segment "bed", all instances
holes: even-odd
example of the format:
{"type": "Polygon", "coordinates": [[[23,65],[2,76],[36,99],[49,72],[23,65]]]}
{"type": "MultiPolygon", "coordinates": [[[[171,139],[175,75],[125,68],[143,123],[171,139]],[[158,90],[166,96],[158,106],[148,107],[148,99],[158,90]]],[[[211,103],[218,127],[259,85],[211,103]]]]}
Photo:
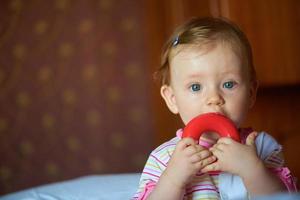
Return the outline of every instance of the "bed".
{"type": "Polygon", "coordinates": [[[55,183],[49,184],[28,189],[10,194],[5,195],[0,197],[0,200],[119,200],[123,200],[130,199],[133,195],[137,189],[140,176],[140,174],[136,173],[131,173],[127,174],[98,175],[92,175],[55,183]]]}
{"type": "MultiPolygon", "coordinates": [[[[100,175],[93,175],[81,177],[75,179],[49,184],[28,189],[10,194],[5,195],[0,197],[0,200],[127,200],[131,198],[136,190],[138,186],[138,182],[140,177],[140,173],[130,173],[128,174],[122,174],[100,175]]],[[[290,194],[279,194],[271,196],[265,197],[255,198],[255,200],[300,200],[300,195],[298,194],[288,195],[290,194]]]]}

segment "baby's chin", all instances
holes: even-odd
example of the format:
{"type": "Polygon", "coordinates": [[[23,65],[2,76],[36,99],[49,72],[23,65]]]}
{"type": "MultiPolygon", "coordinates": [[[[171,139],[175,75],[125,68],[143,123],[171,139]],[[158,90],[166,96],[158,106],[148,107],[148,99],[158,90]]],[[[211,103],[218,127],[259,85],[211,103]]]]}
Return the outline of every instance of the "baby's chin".
{"type": "Polygon", "coordinates": [[[243,120],[238,120],[230,118],[228,119],[231,119],[234,124],[235,124],[236,128],[240,128],[241,124],[241,121],[243,120]]]}

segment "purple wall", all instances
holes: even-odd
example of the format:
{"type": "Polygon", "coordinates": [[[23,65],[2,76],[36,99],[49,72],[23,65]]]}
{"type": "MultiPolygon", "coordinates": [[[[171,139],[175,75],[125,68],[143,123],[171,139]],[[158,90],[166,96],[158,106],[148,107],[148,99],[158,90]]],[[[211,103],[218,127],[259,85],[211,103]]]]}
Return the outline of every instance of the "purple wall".
{"type": "Polygon", "coordinates": [[[35,1],[8,0],[0,2],[0,167],[0,194],[6,193],[46,183],[63,180],[89,174],[116,173],[141,171],[149,152],[153,146],[153,130],[152,113],[150,109],[149,83],[151,76],[146,60],[144,24],[145,17],[143,11],[144,5],[138,0],[99,1],[87,0],[73,0],[35,1]]]}

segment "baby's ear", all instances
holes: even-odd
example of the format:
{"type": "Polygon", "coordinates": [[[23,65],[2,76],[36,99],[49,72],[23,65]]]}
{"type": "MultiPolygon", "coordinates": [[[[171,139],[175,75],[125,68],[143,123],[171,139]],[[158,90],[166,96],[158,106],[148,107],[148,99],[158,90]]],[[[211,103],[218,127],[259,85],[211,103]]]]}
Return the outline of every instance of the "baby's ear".
{"type": "Polygon", "coordinates": [[[163,85],[160,90],[161,95],[165,101],[165,102],[167,105],[170,111],[175,114],[178,114],[178,108],[177,106],[175,97],[172,87],[167,85],[163,85]]]}
{"type": "Polygon", "coordinates": [[[250,90],[250,102],[249,107],[252,108],[255,103],[257,94],[257,92],[259,84],[258,80],[253,80],[255,81],[251,81],[250,90]]]}

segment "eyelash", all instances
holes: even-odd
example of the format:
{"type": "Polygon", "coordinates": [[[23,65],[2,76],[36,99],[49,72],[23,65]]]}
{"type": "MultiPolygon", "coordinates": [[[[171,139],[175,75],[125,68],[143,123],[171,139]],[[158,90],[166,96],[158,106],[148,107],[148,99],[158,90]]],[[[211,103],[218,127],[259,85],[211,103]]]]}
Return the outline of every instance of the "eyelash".
{"type": "Polygon", "coordinates": [[[189,87],[192,92],[196,92],[201,90],[201,85],[197,83],[192,84],[190,87],[189,87]]]}
{"type": "MultiPolygon", "coordinates": [[[[232,89],[238,84],[234,81],[228,81],[224,83],[223,83],[222,87],[226,89],[232,89]],[[229,84],[231,85],[228,85],[229,84]]],[[[196,83],[193,84],[192,83],[190,87],[189,87],[192,92],[197,92],[201,90],[202,88],[200,84],[196,83]]]]}
{"type": "Polygon", "coordinates": [[[231,89],[234,88],[237,83],[234,81],[228,81],[223,84],[223,88],[227,89],[231,89]],[[228,84],[231,84],[230,87],[225,86],[228,84]]]}

